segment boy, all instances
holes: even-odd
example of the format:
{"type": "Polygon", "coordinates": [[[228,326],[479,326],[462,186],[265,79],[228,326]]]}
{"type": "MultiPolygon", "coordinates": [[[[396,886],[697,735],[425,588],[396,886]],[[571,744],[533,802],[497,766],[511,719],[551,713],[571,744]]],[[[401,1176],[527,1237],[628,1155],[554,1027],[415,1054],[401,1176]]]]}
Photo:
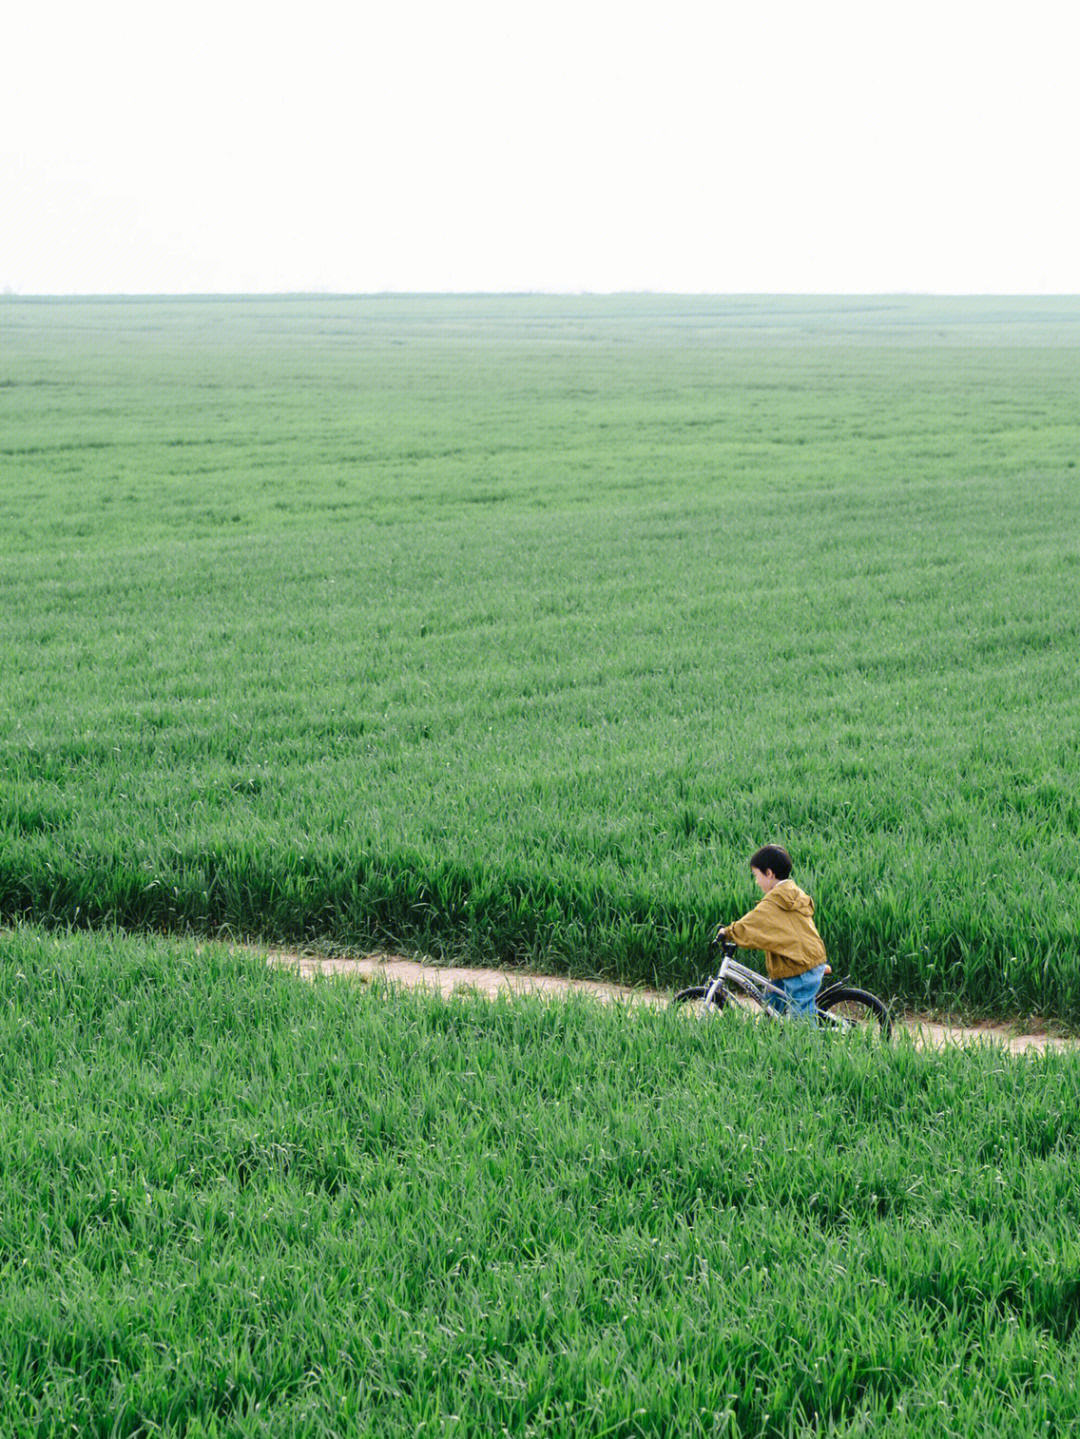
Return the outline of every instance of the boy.
{"type": "Polygon", "coordinates": [[[825,947],[813,922],[814,902],[789,877],[792,867],[791,858],[781,846],[765,845],[750,860],[751,874],[764,896],[754,909],[733,923],[719,928],[716,937],[743,948],[762,949],[766,956],[766,971],[770,981],[785,991],[784,997],[769,995],[770,1004],[780,1012],[808,1016],[814,1015],[814,1002],[827,968],[825,947]]]}

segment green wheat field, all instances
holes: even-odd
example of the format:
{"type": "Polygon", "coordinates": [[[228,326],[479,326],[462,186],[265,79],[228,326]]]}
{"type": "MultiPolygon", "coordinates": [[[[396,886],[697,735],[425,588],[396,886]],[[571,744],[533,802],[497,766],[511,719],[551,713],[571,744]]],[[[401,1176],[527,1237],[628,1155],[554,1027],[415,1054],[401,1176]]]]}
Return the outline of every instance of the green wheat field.
{"type": "Polygon", "coordinates": [[[394,950],[674,987],[702,976],[711,927],[754,903],[747,858],[768,839],[790,848],[836,967],[900,1006],[1080,1025],[1080,404],[1080,299],[421,297],[0,301],[0,1433],[6,1436],[724,1436],[728,1437],[1062,1435],[1080,1424],[1080,1057],[889,1046],[645,1007],[414,995],[268,970],[266,945],[394,950]]]}
{"type": "Polygon", "coordinates": [[[746,859],[766,839],[790,848],[835,962],[887,996],[919,1004],[1080,1019],[1080,604],[1080,300],[437,298],[2,302],[2,348],[0,918],[414,950],[674,985],[699,974],[710,927],[753,901],[746,859]]]}
{"type": "Polygon", "coordinates": [[[680,1009],[599,1005],[593,1000],[454,998],[300,979],[215,944],[18,930],[1,941],[0,984],[0,1428],[6,1436],[613,1436],[1034,1436],[1071,1434],[1080,1420],[1080,1065],[1071,1053],[1014,1059],[994,1048],[927,1053],[804,1029],[696,1020],[680,1009]]]}

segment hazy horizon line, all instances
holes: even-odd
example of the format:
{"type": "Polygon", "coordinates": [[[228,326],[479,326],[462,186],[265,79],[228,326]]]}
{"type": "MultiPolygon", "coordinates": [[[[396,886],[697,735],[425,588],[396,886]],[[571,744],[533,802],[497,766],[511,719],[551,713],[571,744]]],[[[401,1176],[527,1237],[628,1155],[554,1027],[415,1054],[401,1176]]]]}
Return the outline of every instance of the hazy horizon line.
{"type": "Polygon", "coordinates": [[[1080,290],[983,290],[884,288],[879,290],[754,289],[722,290],[653,288],[647,287],[606,290],[585,288],[437,289],[286,289],[264,290],[40,290],[24,291],[7,286],[0,293],[0,300],[102,300],[315,299],[442,298],[525,298],[529,297],[614,299],[628,297],[740,299],[763,298],[840,299],[909,298],[998,299],[1080,299],[1080,290]]]}

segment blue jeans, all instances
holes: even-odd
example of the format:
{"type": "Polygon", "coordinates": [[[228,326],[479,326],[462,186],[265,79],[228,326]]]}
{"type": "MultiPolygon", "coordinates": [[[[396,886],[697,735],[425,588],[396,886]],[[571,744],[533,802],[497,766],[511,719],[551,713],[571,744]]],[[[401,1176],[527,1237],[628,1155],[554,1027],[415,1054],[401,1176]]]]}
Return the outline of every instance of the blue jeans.
{"type": "Polygon", "coordinates": [[[797,1016],[813,1017],[816,997],[823,981],[825,968],[823,964],[801,974],[786,978],[776,979],[769,981],[784,990],[784,996],[768,995],[769,1005],[779,1013],[797,1016]]]}

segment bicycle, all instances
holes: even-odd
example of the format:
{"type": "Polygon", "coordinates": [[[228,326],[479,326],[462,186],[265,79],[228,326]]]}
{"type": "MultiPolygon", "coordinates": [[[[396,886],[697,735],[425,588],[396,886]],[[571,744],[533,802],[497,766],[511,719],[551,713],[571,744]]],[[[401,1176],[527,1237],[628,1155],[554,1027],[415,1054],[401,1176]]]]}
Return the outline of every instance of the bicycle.
{"type": "MultiPolygon", "coordinates": [[[[722,958],[718,971],[703,984],[684,989],[674,995],[673,1004],[701,1001],[701,1015],[720,1011],[730,1001],[755,1004],[770,1018],[780,1020],[783,1016],[770,1002],[770,995],[786,1000],[784,991],[761,974],[733,958],[737,947],[728,941],[721,943],[715,938],[709,948],[714,951],[720,943],[722,958]]],[[[889,1012],[885,1004],[873,994],[853,986],[845,979],[830,984],[819,991],[815,1001],[815,1018],[819,1027],[841,1031],[866,1030],[887,1039],[891,1031],[889,1012]]]]}

